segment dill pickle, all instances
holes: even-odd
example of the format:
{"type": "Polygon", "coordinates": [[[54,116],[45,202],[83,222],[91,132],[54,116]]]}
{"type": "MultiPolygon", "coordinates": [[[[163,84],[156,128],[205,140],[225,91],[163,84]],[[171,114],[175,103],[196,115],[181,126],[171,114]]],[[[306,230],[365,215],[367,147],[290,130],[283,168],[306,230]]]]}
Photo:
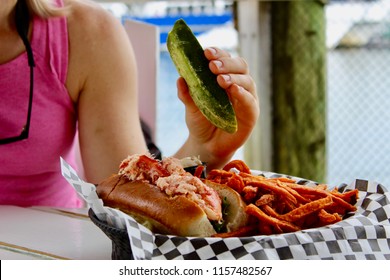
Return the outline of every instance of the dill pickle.
{"type": "Polygon", "coordinates": [[[168,34],[167,41],[167,48],[178,72],[186,81],[189,88],[190,94],[196,105],[206,118],[215,126],[229,133],[235,133],[237,130],[237,122],[235,113],[232,105],[225,90],[219,86],[216,79],[216,75],[211,72],[208,59],[204,56],[204,50],[190,28],[183,19],[179,19],[175,23],[172,29],[168,34]]]}

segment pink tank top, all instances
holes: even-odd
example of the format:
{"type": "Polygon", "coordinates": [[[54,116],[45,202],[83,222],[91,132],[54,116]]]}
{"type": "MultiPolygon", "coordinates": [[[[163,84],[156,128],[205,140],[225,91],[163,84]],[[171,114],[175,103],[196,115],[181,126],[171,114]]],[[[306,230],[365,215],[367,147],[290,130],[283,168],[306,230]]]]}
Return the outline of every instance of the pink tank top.
{"type": "MultiPolygon", "coordinates": [[[[67,22],[65,18],[54,18],[47,20],[35,17],[32,24],[33,29],[31,43],[36,65],[34,69],[34,88],[30,130],[28,139],[0,146],[0,204],[6,204],[24,206],[81,207],[82,202],[73,188],[62,176],[60,165],[60,157],[64,158],[67,162],[76,167],[74,152],[74,143],[77,125],[77,119],[75,107],[71,100],[65,85],[68,66],[68,39],[67,22]]],[[[0,137],[13,136],[18,134],[26,121],[29,93],[30,77],[26,51],[11,61],[0,65],[0,137]]]]}

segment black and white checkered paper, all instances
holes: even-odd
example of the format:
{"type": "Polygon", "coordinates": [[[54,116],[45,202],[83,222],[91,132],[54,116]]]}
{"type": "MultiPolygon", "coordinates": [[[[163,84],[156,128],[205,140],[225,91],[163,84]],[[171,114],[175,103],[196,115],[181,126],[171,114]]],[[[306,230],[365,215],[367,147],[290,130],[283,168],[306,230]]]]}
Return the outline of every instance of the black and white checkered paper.
{"type": "MultiPolygon", "coordinates": [[[[304,260],[310,259],[339,260],[390,260],[390,195],[387,189],[380,184],[374,182],[362,180],[356,180],[349,185],[345,184],[339,186],[340,192],[352,189],[359,189],[359,198],[356,205],[357,211],[344,218],[341,222],[325,227],[309,229],[291,233],[240,238],[202,238],[170,236],[152,233],[146,228],[138,223],[131,217],[118,210],[103,206],[103,202],[99,199],[95,191],[95,185],[82,181],[71,166],[61,159],[62,174],[92,209],[100,220],[118,228],[126,228],[128,233],[134,259],[170,260],[175,259],[179,260],[186,259],[197,260],[215,259],[228,260],[234,259],[253,260],[287,260],[291,259],[304,260]]],[[[253,171],[254,173],[263,175],[267,177],[279,177],[283,175],[267,172],[253,171]]],[[[287,176],[297,180],[300,184],[311,185],[316,183],[304,179],[287,176]]]]}

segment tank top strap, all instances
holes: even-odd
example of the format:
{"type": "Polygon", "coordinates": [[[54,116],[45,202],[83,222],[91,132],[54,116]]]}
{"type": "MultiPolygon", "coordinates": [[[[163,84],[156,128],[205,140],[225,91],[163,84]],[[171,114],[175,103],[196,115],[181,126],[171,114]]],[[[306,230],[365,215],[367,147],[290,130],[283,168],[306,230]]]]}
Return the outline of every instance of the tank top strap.
{"type": "MultiPolygon", "coordinates": [[[[35,56],[39,56],[48,63],[50,69],[58,78],[61,83],[64,84],[67,76],[69,47],[68,38],[68,30],[66,17],[57,17],[47,20],[37,17],[33,17],[33,27],[31,44],[35,56]]],[[[63,6],[63,0],[57,0],[53,2],[58,6],[63,6]]]]}

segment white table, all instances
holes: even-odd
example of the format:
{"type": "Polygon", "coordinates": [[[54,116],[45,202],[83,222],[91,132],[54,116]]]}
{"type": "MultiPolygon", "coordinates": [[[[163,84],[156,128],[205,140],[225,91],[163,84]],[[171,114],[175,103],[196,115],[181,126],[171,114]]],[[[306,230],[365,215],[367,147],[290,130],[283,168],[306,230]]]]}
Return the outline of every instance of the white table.
{"type": "Polygon", "coordinates": [[[107,236],[96,226],[92,223],[87,214],[88,209],[84,208],[80,209],[62,209],[39,207],[24,208],[15,206],[0,206],[0,259],[7,260],[59,259],[92,260],[111,259],[111,242],[107,236]]]}

